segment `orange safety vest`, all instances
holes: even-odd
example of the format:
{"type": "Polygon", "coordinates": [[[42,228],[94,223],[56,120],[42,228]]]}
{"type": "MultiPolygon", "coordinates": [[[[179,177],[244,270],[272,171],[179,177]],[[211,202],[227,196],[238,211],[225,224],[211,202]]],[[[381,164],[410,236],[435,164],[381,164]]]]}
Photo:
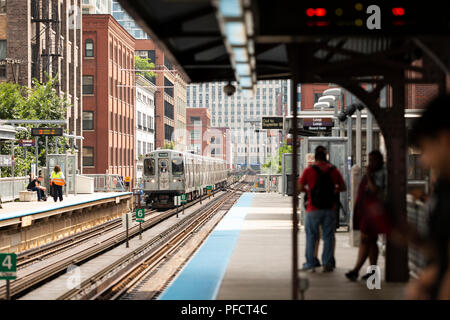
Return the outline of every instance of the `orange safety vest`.
{"type": "Polygon", "coordinates": [[[55,173],[54,170],[51,174],[51,183],[49,184],[54,185],[63,186],[65,185],[65,181],[62,177],[62,173],[61,171],[57,173],[55,173]]]}

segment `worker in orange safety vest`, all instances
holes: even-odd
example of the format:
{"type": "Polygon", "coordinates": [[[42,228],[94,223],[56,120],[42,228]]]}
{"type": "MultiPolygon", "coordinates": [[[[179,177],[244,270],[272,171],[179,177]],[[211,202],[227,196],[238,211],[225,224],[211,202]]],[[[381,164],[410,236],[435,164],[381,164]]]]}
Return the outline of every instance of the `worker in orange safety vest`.
{"type": "Polygon", "coordinates": [[[53,190],[52,194],[55,202],[57,203],[58,197],[60,201],[63,201],[63,195],[62,188],[65,184],[65,178],[63,173],[59,165],[56,165],[52,173],[51,174],[50,180],[50,184],[53,190]]]}

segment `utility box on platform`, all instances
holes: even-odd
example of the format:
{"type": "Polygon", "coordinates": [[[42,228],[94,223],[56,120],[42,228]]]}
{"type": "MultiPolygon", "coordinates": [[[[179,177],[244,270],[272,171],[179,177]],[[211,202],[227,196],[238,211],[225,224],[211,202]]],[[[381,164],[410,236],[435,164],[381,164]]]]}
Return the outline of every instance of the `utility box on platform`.
{"type": "Polygon", "coordinates": [[[94,193],[95,189],[94,188],[94,178],[89,177],[81,175],[77,175],[76,178],[76,193],[79,194],[90,194],[94,193]]]}

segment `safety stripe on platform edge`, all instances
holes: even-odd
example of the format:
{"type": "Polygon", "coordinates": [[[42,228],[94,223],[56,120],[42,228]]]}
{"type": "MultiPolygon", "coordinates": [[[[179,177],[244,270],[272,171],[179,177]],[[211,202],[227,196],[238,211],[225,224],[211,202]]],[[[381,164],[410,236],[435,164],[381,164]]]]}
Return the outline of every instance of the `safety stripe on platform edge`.
{"type": "Polygon", "coordinates": [[[212,300],[216,298],[218,292],[237,241],[245,219],[253,200],[254,194],[250,193],[244,193],[218,224],[197,252],[188,262],[168,288],[161,295],[158,300],[212,300]]]}
{"type": "MultiPolygon", "coordinates": [[[[87,200],[80,202],[72,203],[72,202],[68,204],[64,203],[63,205],[55,203],[55,207],[46,207],[36,211],[33,211],[33,209],[27,209],[23,211],[1,214],[2,213],[0,210],[0,221],[5,220],[17,218],[30,215],[33,215],[46,212],[64,208],[79,205],[97,201],[111,198],[115,198],[127,195],[132,195],[132,192],[121,192],[114,195],[103,196],[98,198],[87,200]]],[[[49,195],[48,200],[53,199],[49,195]]],[[[51,202],[50,200],[47,204],[51,202]]]]}

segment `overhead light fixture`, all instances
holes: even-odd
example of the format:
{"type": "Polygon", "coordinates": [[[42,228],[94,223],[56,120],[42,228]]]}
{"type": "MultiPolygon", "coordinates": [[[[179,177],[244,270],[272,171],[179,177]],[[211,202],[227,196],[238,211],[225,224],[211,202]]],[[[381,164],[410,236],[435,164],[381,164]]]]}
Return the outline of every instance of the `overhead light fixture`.
{"type": "Polygon", "coordinates": [[[244,14],[243,13],[241,2],[240,0],[219,0],[219,4],[218,9],[219,7],[219,11],[224,17],[231,18],[235,18],[240,17],[244,14]]]}
{"type": "Polygon", "coordinates": [[[240,78],[246,76],[250,76],[251,74],[251,69],[249,65],[250,64],[244,63],[236,63],[236,71],[240,78]]]}
{"type": "Polygon", "coordinates": [[[229,22],[225,22],[225,32],[228,40],[231,46],[241,46],[245,45],[247,40],[245,26],[243,22],[240,22],[233,21],[229,22]]]}
{"type": "Polygon", "coordinates": [[[231,63],[234,73],[236,79],[239,83],[240,90],[248,89],[253,90],[256,83],[256,67],[254,33],[254,20],[251,8],[251,0],[212,0],[213,3],[217,9],[217,18],[221,32],[225,39],[225,46],[230,56],[231,63]]]}
{"type": "Polygon", "coordinates": [[[245,14],[245,20],[247,31],[249,37],[252,37],[254,33],[253,21],[253,17],[251,12],[248,9],[245,14]]]}
{"type": "Polygon", "coordinates": [[[250,76],[245,76],[240,78],[240,83],[241,87],[251,88],[252,86],[252,80],[250,76]]]}
{"type": "Polygon", "coordinates": [[[232,49],[234,57],[236,63],[248,63],[249,59],[247,50],[244,46],[243,48],[239,47],[235,47],[232,49]]]}

